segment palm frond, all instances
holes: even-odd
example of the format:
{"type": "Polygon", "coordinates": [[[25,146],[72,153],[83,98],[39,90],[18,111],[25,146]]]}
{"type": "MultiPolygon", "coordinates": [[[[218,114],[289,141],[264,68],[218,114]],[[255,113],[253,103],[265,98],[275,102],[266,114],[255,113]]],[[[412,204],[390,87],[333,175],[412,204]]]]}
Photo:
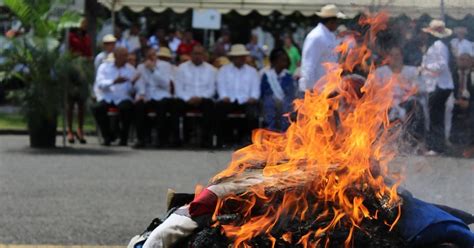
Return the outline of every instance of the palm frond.
{"type": "Polygon", "coordinates": [[[34,11],[31,5],[30,5],[26,2],[23,0],[4,0],[4,4],[18,17],[23,24],[28,24],[35,20],[32,19],[35,18],[34,11]]]}

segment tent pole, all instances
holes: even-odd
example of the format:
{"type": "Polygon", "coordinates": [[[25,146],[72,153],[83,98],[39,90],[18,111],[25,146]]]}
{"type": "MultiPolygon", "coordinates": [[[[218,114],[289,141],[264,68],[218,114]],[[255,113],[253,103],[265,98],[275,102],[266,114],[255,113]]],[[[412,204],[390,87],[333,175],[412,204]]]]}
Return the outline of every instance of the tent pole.
{"type": "MultiPolygon", "coordinates": [[[[116,0],[112,0],[111,13],[112,11],[111,15],[112,23],[112,29],[115,30],[115,10],[116,0]]],[[[115,32],[114,30],[113,32],[115,32]]]]}
{"type": "Polygon", "coordinates": [[[445,5],[444,0],[441,0],[440,4],[441,14],[441,20],[445,21],[445,5]]]}

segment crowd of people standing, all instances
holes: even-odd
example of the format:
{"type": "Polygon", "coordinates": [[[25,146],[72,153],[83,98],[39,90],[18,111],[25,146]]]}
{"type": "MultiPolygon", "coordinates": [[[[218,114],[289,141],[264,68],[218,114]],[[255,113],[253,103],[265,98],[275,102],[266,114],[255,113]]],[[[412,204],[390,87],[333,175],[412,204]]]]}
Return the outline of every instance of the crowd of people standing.
{"type": "MultiPolygon", "coordinates": [[[[102,50],[94,59],[96,75],[93,89],[95,102],[93,112],[102,135],[104,145],[109,145],[118,137],[120,145],[127,145],[129,130],[133,123],[138,137],[134,147],[144,147],[151,143],[161,146],[181,146],[186,134],[196,128],[191,123],[199,124],[201,146],[205,147],[220,146],[230,141],[235,126],[245,141],[249,141],[251,130],[259,126],[259,120],[263,120],[263,127],[276,131],[285,131],[289,124],[289,118],[283,114],[291,111],[293,100],[304,91],[323,89],[328,68],[324,64],[328,62],[337,63],[340,58],[334,49],[343,41],[354,47],[359,42],[357,33],[339,24],[347,17],[333,5],[327,5],[317,13],[322,21],[307,35],[301,50],[293,41],[291,34],[281,35],[283,47],[268,48],[259,44],[257,32],[250,34],[248,44],[233,44],[229,31],[223,31],[214,46],[207,49],[198,41],[194,39],[192,31],[167,33],[162,29],[157,29],[150,37],[140,33],[140,25],[133,25],[126,32],[117,26],[113,34],[105,35],[102,40],[102,50]],[[111,133],[108,114],[111,109],[117,109],[121,130],[118,135],[111,133]],[[182,123],[188,113],[197,114],[196,121],[182,123]],[[150,131],[153,127],[159,131],[156,140],[150,140],[150,131]],[[238,112],[238,121],[227,117],[238,112]],[[151,112],[156,118],[149,118],[151,112]]],[[[406,85],[394,90],[395,103],[390,112],[391,118],[412,121],[413,135],[426,144],[427,154],[444,153],[450,143],[451,127],[458,127],[458,117],[464,118],[465,129],[474,139],[474,117],[474,106],[471,102],[473,57],[473,43],[465,39],[466,27],[455,28],[456,38],[451,38],[453,32],[440,20],[433,20],[416,34],[388,47],[378,49],[374,56],[389,58],[387,63],[378,63],[376,73],[381,86],[394,78],[406,85]],[[414,87],[417,93],[410,97],[405,97],[414,87]]],[[[71,97],[70,105],[77,104],[82,115],[84,100],[71,97]]],[[[83,117],[79,116],[79,127],[76,135],[80,142],[85,142],[81,126],[83,117]]],[[[90,53],[74,48],[71,42],[72,51],[90,58],[90,53]]],[[[73,142],[74,136],[71,124],[68,129],[68,139],[73,142]]]]}

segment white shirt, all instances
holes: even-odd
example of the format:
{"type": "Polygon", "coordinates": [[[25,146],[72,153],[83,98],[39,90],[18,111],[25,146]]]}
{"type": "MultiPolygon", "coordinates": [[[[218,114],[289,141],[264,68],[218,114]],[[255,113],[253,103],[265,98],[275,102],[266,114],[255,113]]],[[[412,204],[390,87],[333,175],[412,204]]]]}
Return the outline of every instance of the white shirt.
{"type": "Polygon", "coordinates": [[[130,35],[127,39],[127,42],[129,46],[129,48],[128,46],[129,52],[133,52],[141,48],[140,39],[139,41],[139,36],[134,35],[130,35]]]}
{"type": "Polygon", "coordinates": [[[187,61],[179,66],[176,73],[175,84],[175,92],[177,97],[185,101],[187,101],[193,97],[212,98],[216,91],[216,70],[213,66],[206,62],[203,62],[201,65],[197,66],[190,61],[187,61]]]}
{"type": "Polygon", "coordinates": [[[219,98],[221,100],[225,98],[230,98],[231,103],[236,101],[240,104],[246,103],[250,98],[259,99],[260,95],[260,77],[256,69],[248,65],[244,64],[241,68],[238,68],[231,63],[220,68],[217,77],[217,86],[219,98]]]}
{"type": "Polygon", "coordinates": [[[170,88],[172,73],[173,68],[171,64],[165,61],[161,61],[157,61],[153,71],[147,68],[146,68],[145,64],[140,64],[137,69],[138,73],[140,74],[140,78],[136,84],[137,91],[137,95],[144,96],[146,101],[153,100],[159,101],[165,98],[171,98],[170,88]]]}
{"type": "Polygon", "coordinates": [[[176,37],[172,37],[174,38],[170,41],[169,41],[168,45],[170,49],[173,53],[177,53],[176,52],[181,42],[182,41],[178,38],[176,37]]]}
{"type": "Polygon", "coordinates": [[[377,80],[376,80],[382,87],[390,83],[393,83],[393,97],[394,105],[398,104],[407,100],[409,94],[414,87],[420,90],[418,91],[423,91],[422,87],[419,82],[419,77],[418,72],[416,67],[412,66],[403,66],[403,67],[400,73],[393,73],[389,66],[385,65],[380,67],[376,69],[375,73],[377,80]]]}
{"type": "Polygon", "coordinates": [[[99,67],[102,63],[108,59],[109,55],[111,55],[111,53],[108,53],[104,51],[101,52],[95,57],[94,62],[95,71],[97,71],[99,67]]]}
{"type": "Polygon", "coordinates": [[[424,81],[427,91],[428,92],[432,92],[438,87],[442,89],[453,89],[454,85],[451,73],[449,66],[449,52],[448,47],[441,41],[439,40],[429,47],[423,57],[421,65],[422,80],[424,81]]]}
{"type": "Polygon", "coordinates": [[[453,38],[450,43],[453,53],[456,57],[460,56],[462,54],[466,53],[470,55],[470,56],[474,56],[473,46],[471,42],[465,39],[460,40],[457,38],[453,38]]]}
{"type": "Polygon", "coordinates": [[[97,71],[96,82],[96,87],[101,93],[100,95],[96,96],[99,102],[103,100],[109,103],[113,103],[117,105],[121,102],[125,100],[132,100],[133,86],[131,80],[133,80],[136,75],[136,71],[131,65],[127,64],[122,67],[118,68],[115,65],[115,63],[102,63],[97,71]],[[121,83],[114,84],[114,80],[120,76],[123,77],[128,78],[128,81],[121,83]]]}
{"type": "MultiPolygon", "coordinates": [[[[301,66],[301,72],[302,76],[299,82],[301,91],[313,89],[315,83],[323,77],[327,73],[327,69],[322,65],[328,62],[337,63],[338,56],[334,50],[338,44],[335,34],[327,29],[326,25],[320,23],[306,36],[303,47],[301,66]]],[[[324,82],[321,82],[320,87],[324,87],[324,82]]]]}
{"type": "Polygon", "coordinates": [[[130,46],[127,39],[123,38],[116,40],[116,44],[115,47],[118,48],[122,47],[127,48],[129,52],[133,52],[132,51],[130,48],[130,46]]]}
{"type": "Polygon", "coordinates": [[[418,79],[418,71],[416,67],[412,66],[403,66],[403,67],[400,73],[393,73],[389,66],[383,66],[378,68],[375,72],[377,82],[381,86],[385,86],[389,83],[391,87],[390,92],[393,98],[392,107],[389,112],[389,117],[391,120],[398,119],[402,120],[406,120],[407,114],[407,110],[399,105],[408,100],[413,99],[413,94],[415,89],[418,89],[420,91],[424,91],[420,87],[418,79]]]}

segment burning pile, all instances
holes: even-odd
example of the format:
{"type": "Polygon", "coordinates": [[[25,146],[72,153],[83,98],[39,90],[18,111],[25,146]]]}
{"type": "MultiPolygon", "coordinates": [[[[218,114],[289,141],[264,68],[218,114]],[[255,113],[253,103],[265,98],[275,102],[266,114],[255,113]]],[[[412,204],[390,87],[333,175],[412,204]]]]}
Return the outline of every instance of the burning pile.
{"type": "Polygon", "coordinates": [[[397,193],[399,177],[390,173],[387,165],[394,155],[393,149],[387,146],[396,136],[390,125],[388,111],[392,104],[392,92],[396,82],[386,85],[378,84],[373,73],[375,67],[368,62],[372,52],[368,47],[375,42],[375,34],[386,27],[387,15],[383,13],[361,20],[361,24],[369,27],[365,40],[359,47],[348,49],[345,43],[337,49],[346,60],[341,64],[326,64],[329,73],[323,78],[324,86],[320,91],[306,92],[304,99],[295,100],[296,119],[285,133],[276,133],[261,129],[254,133],[253,144],[236,152],[228,168],[213,178],[211,184],[218,184],[223,181],[234,180],[249,172],[255,173],[263,178],[238,194],[234,192],[219,200],[212,220],[216,229],[205,229],[195,237],[195,247],[213,247],[208,245],[198,245],[207,237],[219,238],[220,232],[216,231],[221,228],[223,233],[235,247],[293,247],[297,245],[304,247],[328,246],[332,247],[351,246],[356,241],[361,242],[378,234],[382,238],[396,243],[400,240],[386,235],[396,224],[401,212],[401,200],[397,193]],[[343,73],[350,73],[357,67],[369,70],[368,78],[362,82],[343,76],[343,73]]]}
{"type": "Polygon", "coordinates": [[[369,28],[363,43],[351,49],[344,43],[337,50],[345,61],[339,64],[325,64],[329,72],[319,83],[324,83],[324,87],[315,86],[315,92],[306,91],[304,98],[295,101],[296,119],[285,133],[277,133],[266,130],[258,130],[254,132],[252,145],[235,152],[228,168],[217,175],[211,181],[209,187],[197,193],[192,203],[176,210],[164,223],[153,230],[143,248],[171,247],[191,247],[195,248],[226,247],[407,247],[406,242],[411,241],[430,224],[431,218],[420,218],[419,225],[405,224],[406,220],[417,219],[422,211],[432,212],[443,216],[437,219],[455,224],[458,231],[466,236],[471,235],[465,223],[434,207],[409,196],[402,199],[397,190],[401,180],[400,176],[389,170],[388,164],[395,155],[393,144],[399,134],[389,121],[388,112],[392,104],[392,95],[399,82],[393,81],[385,85],[378,84],[374,74],[374,65],[369,61],[377,32],[386,28],[388,17],[384,12],[361,20],[360,24],[369,28]],[[357,68],[368,72],[367,78],[349,76],[357,68]],[[399,221],[409,228],[395,233],[399,221]]]}

